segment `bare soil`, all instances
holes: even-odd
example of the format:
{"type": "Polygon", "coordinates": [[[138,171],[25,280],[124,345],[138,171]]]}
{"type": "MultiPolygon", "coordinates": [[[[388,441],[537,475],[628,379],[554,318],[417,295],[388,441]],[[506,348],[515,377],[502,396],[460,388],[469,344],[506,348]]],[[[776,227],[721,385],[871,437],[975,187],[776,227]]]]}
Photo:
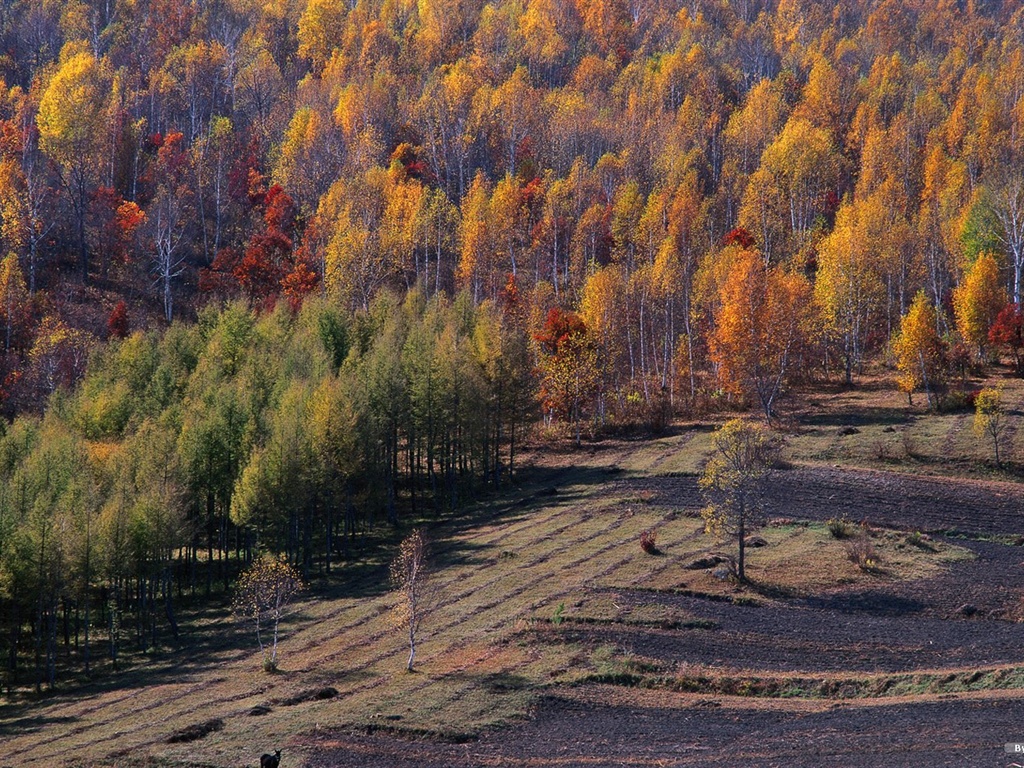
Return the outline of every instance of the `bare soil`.
{"type": "Polygon", "coordinates": [[[544,700],[532,722],[513,730],[487,733],[477,742],[461,745],[401,741],[381,736],[348,735],[316,743],[317,756],[308,764],[320,768],[467,768],[474,766],[679,766],[783,768],[865,768],[1007,766],[1014,761],[1003,753],[1003,744],[1021,738],[1024,701],[1018,698],[967,698],[905,703],[886,702],[865,706],[811,710],[781,706],[766,708],[734,707],[731,702],[691,697],[689,701],[615,703],[559,698],[544,700]]]}
{"type": "MultiPolygon", "coordinates": [[[[707,629],[664,629],[642,626],[573,625],[561,631],[566,640],[606,646],[664,666],[809,674],[891,673],[1018,664],[1024,659],[1024,635],[1017,621],[1024,588],[1024,550],[1016,537],[1024,531],[1024,497],[1018,484],[929,477],[805,464],[780,472],[769,494],[775,501],[774,514],[799,519],[841,518],[904,530],[951,533],[977,557],[955,565],[938,577],[913,581],[880,580],[872,589],[836,590],[812,596],[779,596],[765,584],[763,600],[753,588],[754,605],[739,605],[680,594],[615,590],[616,602],[656,602],[706,621],[707,629]]],[[[747,699],[597,685],[552,689],[528,724],[487,732],[467,745],[412,741],[382,733],[343,733],[296,743],[308,751],[308,766],[374,766],[403,767],[519,765],[540,766],[839,766],[892,768],[896,766],[1010,766],[1003,744],[1024,739],[1024,696],[1017,690],[906,698],[836,701],[747,699]]],[[[702,506],[695,477],[687,475],[616,480],[619,489],[645,493],[652,503],[673,505],[686,514],[702,506]]]]}

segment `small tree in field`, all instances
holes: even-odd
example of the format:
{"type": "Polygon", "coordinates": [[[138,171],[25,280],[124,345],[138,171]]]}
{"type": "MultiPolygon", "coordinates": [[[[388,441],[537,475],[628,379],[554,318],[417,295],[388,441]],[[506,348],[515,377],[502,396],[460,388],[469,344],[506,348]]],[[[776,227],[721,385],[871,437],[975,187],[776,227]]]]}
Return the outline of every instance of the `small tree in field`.
{"type": "Polygon", "coordinates": [[[255,561],[240,577],[233,603],[236,615],[253,623],[263,660],[264,669],[269,672],[275,671],[277,667],[277,651],[279,636],[279,624],[296,594],[305,587],[298,572],[281,557],[265,555],[255,561]],[[262,632],[267,629],[271,630],[272,636],[269,651],[265,645],[262,632]]]}
{"type": "Polygon", "coordinates": [[[745,539],[748,533],[764,522],[763,486],[766,479],[779,457],[781,442],[765,427],[734,418],[722,426],[713,437],[714,452],[698,482],[708,505],[702,511],[706,532],[730,535],[738,540],[738,555],[737,576],[741,581],[745,580],[745,539]]]}
{"type": "Polygon", "coordinates": [[[918,389],[924,389],[930,409],[936,407],[938,391],[945,371],[944,344],[937,331],[936,309],[923,290],[918,292],[908,312],[902,317],[899,331],[893,339],[893,349],[896,359],[898,387],[908,394],[908,402],[912,405],[912,393],[918,389]]]}
{"type": "Polygon", "coordinates": [[[992,438],[996,465],[1000,466],[999,440],[1006,427],[1006,421],[1001,400],[1002,394],[1002,387],[982,389],[977,395],[975,401],[975,415],[973,425],[973,430],[978,437],[988,436],[992,438]]]}
{"type": "Polygon", "coordinates": [[[398,554],[392,563],[390,571],[392,581],[399,596],[399,600],[394,616],[396,624],[408,633],[409,654],[406,670],[412,673],[414,666],[417,634],[421,620],[428,609],[430,593],[429,575],[427,568],[427,547],[425,538],[420,530],[416,529],[402,541],[398,554]]]}

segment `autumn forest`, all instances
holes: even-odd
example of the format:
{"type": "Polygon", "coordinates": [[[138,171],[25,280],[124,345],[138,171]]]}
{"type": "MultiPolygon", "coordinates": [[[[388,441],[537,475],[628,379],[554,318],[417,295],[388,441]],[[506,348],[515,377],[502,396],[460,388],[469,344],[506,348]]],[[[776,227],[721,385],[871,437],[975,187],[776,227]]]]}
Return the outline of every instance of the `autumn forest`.
{"type": "Polygon", "coordinates": [[[1024,371],[1024,10],[1000,0],[675,0],[290,0],[15,0],[0,8],[0,405],[5,415],[0,451],[0,687],[38,689],[177,637],[180,601],[221,595],[258,551],[282,553],[307,577],[330,571],[382,525],[456,512],[464,502],[511,483],[522,446],[539,430],[572,444],[608,430],[659,430],[678,417],[742,409],[776,424],[782,404],[823,382],[857,384],[869,366],[882,367],[909,397],[936,409],[967,399],[961,383],[971,371],[1003,362],[1024,371]]]}

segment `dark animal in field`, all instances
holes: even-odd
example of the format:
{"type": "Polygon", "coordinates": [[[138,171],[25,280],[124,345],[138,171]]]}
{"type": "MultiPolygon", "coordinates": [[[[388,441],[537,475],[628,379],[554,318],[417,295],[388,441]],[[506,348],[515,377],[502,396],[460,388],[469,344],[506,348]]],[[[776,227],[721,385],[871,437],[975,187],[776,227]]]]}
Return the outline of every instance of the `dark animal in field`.
{"type": "Polygon", "coordinates": [[[260,768],[277,768],[279,767],[281,751],[277,749],[273,755],[267,754],[263,754],[260,759],[260,768]]]}

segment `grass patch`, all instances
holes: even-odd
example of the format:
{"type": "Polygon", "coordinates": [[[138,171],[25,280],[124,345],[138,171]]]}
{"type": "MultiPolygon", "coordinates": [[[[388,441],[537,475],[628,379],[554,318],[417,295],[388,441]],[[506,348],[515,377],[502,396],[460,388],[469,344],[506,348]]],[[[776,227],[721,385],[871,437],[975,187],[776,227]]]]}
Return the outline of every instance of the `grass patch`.
{"type": "Polygon", "coordinates": [[[595,683],[635,688],[670,690],[676,692],[763,698],[798,698],[840,700],[949,694],[984,691],[1024,689],[1024,667],[1016,666],[976,670],[958,670],[892,674],[807,676],[798,673],[775,675],[696,673],[674,674],[660,673],[656,670],[646,670],[634,660],[605,661],[598,670],[579,678],[578,683],[595,683]]]}

